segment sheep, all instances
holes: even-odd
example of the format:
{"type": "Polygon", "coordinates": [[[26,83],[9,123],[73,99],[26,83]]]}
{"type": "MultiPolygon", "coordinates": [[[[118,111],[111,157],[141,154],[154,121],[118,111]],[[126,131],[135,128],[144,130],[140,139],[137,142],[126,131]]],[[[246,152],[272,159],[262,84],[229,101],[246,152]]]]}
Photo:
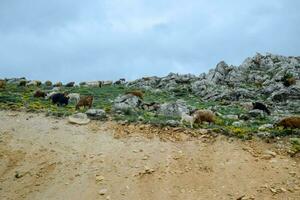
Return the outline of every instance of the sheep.
{"type": "Polygon", "coordinates": [[[76,82],[70,82],[66,84],[65,87],[74,87],[75,83],[76,82]]]}
{"type": "Polygon", "coordinates": [[[41,97],[45,98],[46,97],[46,93],[42,91],[38,90],[34,93],[34,97],[37,98],[41,97]]]}
{"type": "Polygon", "coordinates": [[[53,87],[62,87],[63,86],[62,82],[58,82],[54,84],[53,87]]]}
{"type": "Polygon", "coordinates": [[[203,124],[201,123],[203,122],[214,123],[215,121],[215,114],[210,110],[199,110],[195,111],[195,112],[193,116],[195,118],[194,122],[197,123],[203,124]]]}
{"type": "Polygon", "coordinates": [[[48,93],[45,98],[46,99],[52,99],[52,97],[53,95],[59,93],[54,91],[49,93],[48,93]]]}
{"type": "Polygon", "coordinates": [[[20,80],[19,82],[19,86],[26,86],[27,82],[26,80],[20,80]]]}
{"type": "Polygon", "coordinates": [[[103,81],[102,84],[104,86],[109,86],[113,84],[113,81],[103,81]]]}
{"type": "Polygon", "coordinates": [[[83,86],[92,87],[101,87],[101,82],[99,81],[92,81],[88,82],[85,82],[85,85],[83,86]]]}
{"type": "Polygon", "coordinates": [[[6,85],[6,81],[4,80],[0,80],[0,88],[3,88],[4,89],[6,85]]]}
{"type": "Polygon", "coordinates": [[[185,113],[182,113],[181,115],[181,119],[180,123],[183,124],[184,120],[185,122],[189,122],[191,127],[192,128],[193,128],[193,124],[194,124],[196,118],[193,116],[191,116],[185,113]]]}
{"type": "Polygon", "coordinates": [[[41,81],[35,80],[30,81],[27,85],[28,86],[40,86],[41,85],[41,81]]]}
{"type": "Polygon", "coordinates": [[[60,93],[56,93],[58,94],[54,94],[51,99],[52,99],[52,103],[54,104],[58,104],[56,105],[58,106],[68,105],[69,98],[65,96],[67,95],[60,93]]]}
{"type": "Polygon", "coordinates": [[[125,93],[127,95],[131,95],[141,98],[139,99],[143,99],[143,92],[138,90],[134,91],[130,91],[125,93]]]}
{"type": "Polygon", "coordinates": [[[52,82],[48,80],[47,82],[46,80],[44,84],[48,87],[52,86],[52,82]]]}
{"type": "Polygon", "coordinates": [[[59,91],[60,89],[60,87],[54,87],[53,86],[52,91],[59,91]]]}
{"type": "Polygon", "coordinates": [[[71,93],[66,96],[69,97],[69,100],[72,101],[74,100],[76,104],[79,102],[80,98],[80,94],[78,93],[71,93]]]}
{"type": "Polygon", "coordinates": [[[252,102],[253,108],[253,109],[257,109],[261,110],[265,112],[269,115],[272,113],[270,111],[267,107],[267,106],[262,103],[258,102],[254,102],[253,104],[252,102]]]}
{"type": "Polygon", "coordinates": [[[252,110],[253,108],[253,103],[251,102],[244,102],[240,103],[240,105],[241,106],[245,109],[248,110],[252,110]]]}
{"type": "Polygon", "coordinates": [[[122,78],[120,79],[113,84],[117,85],[120,85],[125,84],[126,81],[125,78],[122,78]]]}
{"type": "Polygon", "coordinates": [[[93,96],[84,96],[86,97],[81,97],[79,101],[76,106],[76,110],[77,110],[81,107],[84,106],[84,107],[88,106],[90,109],[92,106],[93,100],[93,96]]]}
{"type": "Polygon", "coordinates": [[[274,125],[277,126],[283,126],[285,128],[300,128],[300,116],[290,116],[292,117],[288,117],[284,118],[274,125]]]}

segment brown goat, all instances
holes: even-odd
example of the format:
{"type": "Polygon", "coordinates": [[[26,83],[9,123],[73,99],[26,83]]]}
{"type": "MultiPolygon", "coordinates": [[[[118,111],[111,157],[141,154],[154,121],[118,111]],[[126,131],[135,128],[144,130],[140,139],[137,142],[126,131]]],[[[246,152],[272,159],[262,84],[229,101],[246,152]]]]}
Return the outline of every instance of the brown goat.
{"type": "Polygon", "coordinates": [[[93,96],[84,96],[86,97],[81,97],[79,101],[76,106],[76,110],[83,106],[86,107],[87,105],[90,109],[92,106],[93,100],[93,96]]]}
{"type": "Polygon", "coordinates": [[[6,85],[6,81],[4,80],[0,80],[0,88],[3,88],[4,89],[6,85]]]}
{"type": "Polygon", "coordinates": [[[132,95],[140,98],[143,99],[143,92],[138,90],[134,91],[127,92],[124,94],[131,94],[132,95]]]}
{"type": "Polygon", "coordinates": [[[279,126],[283,126],[285,128],[300,128],[300,117],[298,116],[290,116],[292,117],[287,117],[281,120],[276,124],[274,125],[279,126]]]}
{"type": "Polygon", "coordinates": [[[195,110],[194,116],[193,114],[195,121],[195,123],[199,123],[202,124],[202,122],[214,123],[215,121],[215,115],[212,111],[208,110],[197,110],[196,112],[195,110]]]}
{"type": "Polygon", "coordinates": [[[34,94],[34,97],[39,98],[41,97],[44,98],[48,95],[46,93],[38,90],[38,92],[37,90],[34,94]]]}

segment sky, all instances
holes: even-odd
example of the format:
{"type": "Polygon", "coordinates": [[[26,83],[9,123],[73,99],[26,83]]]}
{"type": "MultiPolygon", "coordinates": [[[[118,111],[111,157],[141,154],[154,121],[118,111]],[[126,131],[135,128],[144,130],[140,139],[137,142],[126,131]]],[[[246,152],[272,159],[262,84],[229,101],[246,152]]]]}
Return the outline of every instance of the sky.
{"type": "Polygon", "coordinates": [[[215,67],[217,63],[223,60],[229,64],[238,65],[242,63],[245,58],[254,56],[256,52],[265,53],[267,52],[289,56],[300,56],[300,0],[253,0],[249,1],[235,0],[100,0],[79,1],[75,0],[0,0],[0,78],[11,77],[25,77],[36,80],[69,81],[100,80],[116,80],[120,78],[131,80],[145,76],[164,76],[171,72],[184,74],[188,73],[199,74],[215,67]]]}

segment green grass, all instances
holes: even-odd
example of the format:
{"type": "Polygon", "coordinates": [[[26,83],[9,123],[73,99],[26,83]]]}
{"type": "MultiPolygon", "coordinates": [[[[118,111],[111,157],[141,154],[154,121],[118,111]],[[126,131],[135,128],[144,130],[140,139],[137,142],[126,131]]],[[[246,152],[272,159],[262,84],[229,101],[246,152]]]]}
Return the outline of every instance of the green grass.
{"type": "MultiPolygon", "coordinates": [[[[95,87],[77,87],[67,88],[62,87],[62,92],[79,93],[82,95],[93,95],[94,97],[93,108],[104,109],[107,113],[111,114],[114,120],[119,121],[137,122],[139,121],[143,123],[161,125],[166,125],[167,120],[180,120],[180,118],[175,116],[171,117],[160,115],[154,112],[150,112],[138,109],[126,112],[122,115],[115,114],[111,112],[114,99],[118,96],[132,90],[139,90],[136,88],[130,88],[123,86],[105,86],[101,88],[95,87]]],[[[43,85],[39,87],[19,87],[13,84],[7,84],[6,89],[0,89],[0,109],[25,110],[31,112],[44,112],[48,115],[62,117],[70,115],[76,112],[74,103],[72,101],[68,106],[62,107],[58,107],[49,101],[42,98],[34,98],[33,95],[36,90],[50,91],[50,88],[43,85]]],[[[192,94],[185,88],[180,88],[174,92],[166,91],[157,92],[151,91],[144,91],[144,97],[143,101],[147,103],[153,102],[164,103],[176,102],[179,98],[185,100],[189,106],[199,109],[205,109],[214,108],[215,111],[223,115],[236,115],[247,114],[246,110],[237,104],[224,101],[203,101],[198,97],[192,94]]],[[[195,128],[208,128],[231,136],[235,136],[240,138],[247,139],[251,138],[252,134],[258,132],[258,127],[264,124],[275,123],[270,116],[264,117],[266,118],[246,121],[242,127],[233,127],[232,124],[235,120],[218,117],[215,124],[207,124],[195,125],[195,128]]],[[[274,136],[282,136],[295,134],[295,131],[291,130],[284,130],[276,128],[269,130],[273,137],[274,136]]],[[[87,109],[81,109],[80,112],[85,112],[87,109]]],[[[186,123],[184,126],[190,127],[186,123]]]]}

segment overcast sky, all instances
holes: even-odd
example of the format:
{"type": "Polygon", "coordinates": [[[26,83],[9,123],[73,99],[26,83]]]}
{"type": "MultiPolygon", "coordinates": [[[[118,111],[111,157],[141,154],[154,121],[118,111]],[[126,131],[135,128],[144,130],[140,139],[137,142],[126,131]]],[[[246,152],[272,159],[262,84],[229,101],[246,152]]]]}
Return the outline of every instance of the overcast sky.
{"type": "Polygon", "coordinates": [[[214,67],[219,61],[223,60],[230,64],[239,65],[246,57],[253,56],[256,52],[300,56],[300,0],[253,0],[249,1],[235,0],[102,0],[90,0],[86,1],[72,0],[0,0],[0,78],[25,76],[30,79],[60,81],[105,80],[122,78],[133,79],[144,76],[158,75],[163,76],[171,72],[200,74],[214,67]]]}

